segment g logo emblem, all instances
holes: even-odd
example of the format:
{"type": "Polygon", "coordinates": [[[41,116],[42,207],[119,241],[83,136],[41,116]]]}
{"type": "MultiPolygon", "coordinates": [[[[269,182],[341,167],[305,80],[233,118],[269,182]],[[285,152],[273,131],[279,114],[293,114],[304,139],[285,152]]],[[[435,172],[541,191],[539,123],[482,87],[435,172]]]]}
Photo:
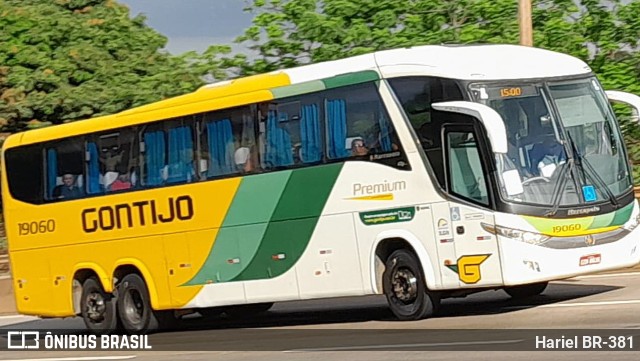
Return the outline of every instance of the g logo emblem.
{"type": "Polygon", "coordinates": [[[458,273],[460,281],[461,281],[467,284],[475,284],[481,280],[481,271],[480,266],[491,254],[487,254],[485,255],[469,255],[460,257],[457,261],[457,265],[445,265],[449,268],[455,272],[458,273]]]}

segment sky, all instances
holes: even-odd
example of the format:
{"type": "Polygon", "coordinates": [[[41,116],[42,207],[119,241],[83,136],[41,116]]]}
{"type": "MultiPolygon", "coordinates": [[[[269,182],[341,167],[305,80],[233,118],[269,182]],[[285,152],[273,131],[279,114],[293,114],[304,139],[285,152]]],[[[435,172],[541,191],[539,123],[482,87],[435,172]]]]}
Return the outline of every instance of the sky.
{"type": "MultiPolygon", "coordinates": [[[[251,23],[253,15],[242,10],[246,6],[247,0],[118,0],[118,2],[128,6],[132,16],[143,14],[147,19],[146,24],[165,36],[169,39],[166,48],[170,53],[178,55],[187,51],[194,50],[201,52],[211,45],[217,44],[221,45],[225,44],[232,45],[233,40],[243,32],[251,23]]],[[[244,51],[242,46],[235,45],[233,50],[244,51]]]]}

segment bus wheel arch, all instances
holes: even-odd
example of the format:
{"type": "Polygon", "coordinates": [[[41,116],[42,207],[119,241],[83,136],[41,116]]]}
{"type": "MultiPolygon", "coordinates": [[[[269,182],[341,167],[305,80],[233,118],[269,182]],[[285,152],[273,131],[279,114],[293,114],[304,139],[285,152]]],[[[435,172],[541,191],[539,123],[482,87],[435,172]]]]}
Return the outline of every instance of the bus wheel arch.
{"type": "Polygon", "coordinates": [[[156,331],[160,329],[171,329],[177,326],[177,320],[174,310],[157,310],[157,308],[153,303],[154,296],[157,296],[150,276],[146,276],[144,271],[133,265],[129,264],[121,264],[114,272],[114,284],[117,291],[117,307],[118,317],[123,328],[130,334],[142,334],[156,331]]]}
{"type": "Polygon", "coordinates": [[[414,235],[407,231],[401,230],[399,231],[385,231],[380,234],[377,240],[373,245],[370,258],[370,267],[371,283],[374,293],[379,294],[383,294],[382,281],[385,267],[385,263],[389,256],[395,251],[401,249],[409,250],[417,258],[423,273],[427,289],[433,290],[437,289],[437,281],[433,265],[425,248],[414,235]]]}
{"type": "Polygon", "coordinates": [[[375,245],[373,272],[375,279],[375,286],[378,292],[382,291],[386,298],[391,312],[400,320],[417,320],[429,317],[436,313],[440,303],[440,294],[433,291],[431,284],[435,282],[433,275],[429,273],[432,269],[425,249],[403,237],[391,237],[383,239],[375,245]],[[419,254],[422,250],[423,257],[419,254]]]}
{"type": "Polygon", "coordinates": [[[73,274],[71,287],[72,306],[75,314],[80,316],[81,310],[81,298],[85,281],[90,278],[94,278],[98,281],[102,288],[107,293],[111,293],[112,289],[106,280],[108,280],[107,272],[95,265],[82,264],[77,266],[73,274]]]}
{"type": "Polygon", "coordinates": [[[153,309],[159,309],[159,302],[157,289],[149,271],[139,260],[127,259],[126,260],[122,260],[116,264],[116,268],[113,272],[113,287],[115,292],[120,282],[129,274],[136,274],[140,276],[144,282],[147,288],[151,305],[153,309]]]}
{"type": "Polygon", "coordinates": [[[75,272],[73,280],[73,295],[74,311],[81,316],[87,328],[92,332],[96,334],[109,334],[115,332],[119,328],[119,324],[116,306],[116,298],[112,293],[105,291],[103,284],[95,271],[91,269],[80,269],[75,272]]]}

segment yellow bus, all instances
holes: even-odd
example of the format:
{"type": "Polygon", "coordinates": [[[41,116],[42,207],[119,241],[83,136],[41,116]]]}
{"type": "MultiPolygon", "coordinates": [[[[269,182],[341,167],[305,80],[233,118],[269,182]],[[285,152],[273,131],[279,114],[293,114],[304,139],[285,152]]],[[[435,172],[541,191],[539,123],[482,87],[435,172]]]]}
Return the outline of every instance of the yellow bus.
{"type": "Polygon", "coordinates": [[[582,274],[631,266],[640,262],[639,209],[633,195],[632,179],[620,128],[607,100],[623,101],[638,109],[640,98],[630,94],[604,91],[587,64],[570,56],[533,48],[504,45],[480,46],[426,46],[385,51],[204,86],[192,93],[103,117],[24,132],[10,136],[3,144],[2,194],[16,302],[19,313],[47,317],[81,316],[91,332],[108,333],[123,328],[132,333],[150,332],[188,312],[212,313],[224,308],[246,312],[266,311],[274,302],[385,293],[392,313],[402,320],[417,320],[435,313],[442,298],[501,288],[514,298],[541,294],[549,281],[582,274]]]}

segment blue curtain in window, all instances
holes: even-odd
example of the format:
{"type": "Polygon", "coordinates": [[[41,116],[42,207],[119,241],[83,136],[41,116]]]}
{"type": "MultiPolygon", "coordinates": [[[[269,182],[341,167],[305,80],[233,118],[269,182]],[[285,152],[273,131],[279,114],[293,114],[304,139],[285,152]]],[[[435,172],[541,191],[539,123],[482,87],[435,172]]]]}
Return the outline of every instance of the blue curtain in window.
{"type": "Polygon", "coordinates": [[[392,145],[389,130],[389,123],[385,115],[381,113],[379,116],[380,134],[380,140],[379,138],[381,150],[384,152],[388,152],[392,151],[392,145]]]}
{"type": "Polygon", "coordinates": [[[147,169],[146,178],[146,185],[151,186],[156,186],[163,183],[162,172],[165,165],[166,156],[165,147],[165,140],[163,131],[146,132],[144,136],[145,148],[145,161],[147,169]]]}
{"type": "Polygon", "coordinates": [[[168,174],[167,183],[173,183],[191,181],[194,174],[193,165],[193,143],[191,129],[188,125],[169,129],[168,138],[168,174]]]}
{"type": "Polygon", "coordinates": [[[87,145],[89,155],[87,187],[88,194],[95,194],[100,192],[101,190],[100,182],[99,157],[97,146],[95,143],[91,142],[87,145]]]}
{"type": "Polygon", "coordinates": [[[305,163],[313,163],[321,160],[322,156],[322,152],[320,132],[318,105],[312,104],[303,106],[302,111],[302,118],[300,122],[301,132],[301,140],[302,146],[301,151],[302,161],[305,163]]]}
{"type": "Polygon", "coordinates": [[[338,99],[336,100],[331,100],[327,102],[328,128],[328,154],[330,158],[335,159],[348,157],[350,154],[350,149],[346,148],[347,129],[346,122],[346,104],[345,100],[338,99]]]}
{"type": "Polygon", "coordinates": [[[291,140],[290,136],[287,130],[278,126],[279,122],[286,121],[288,118],[286,114],[281,114],[279,121],[278,121],[275,111],[270,111],[267,120],[267,145],[266,164],[271,167],[280,167],[293,165],[293,154],[291,140]]]}
{"type": "Polygon", "coordinates": [[[47,168],[48,190],[49,199],[53,198],[53,192],[56,186],[57,174],[57,157],[56,153],[54,149],[48,149],[47,154],[47,168]]]}
{"type": "Polygon", "coordinates": [[[230,119],[223,119],[223,120],[208,122],[206,125],[207,130],[209,151],[210,155],[208,171],[208,176],[218,176],[233,173],[235,170],[234,149],[232,128],[230,119]]]}

